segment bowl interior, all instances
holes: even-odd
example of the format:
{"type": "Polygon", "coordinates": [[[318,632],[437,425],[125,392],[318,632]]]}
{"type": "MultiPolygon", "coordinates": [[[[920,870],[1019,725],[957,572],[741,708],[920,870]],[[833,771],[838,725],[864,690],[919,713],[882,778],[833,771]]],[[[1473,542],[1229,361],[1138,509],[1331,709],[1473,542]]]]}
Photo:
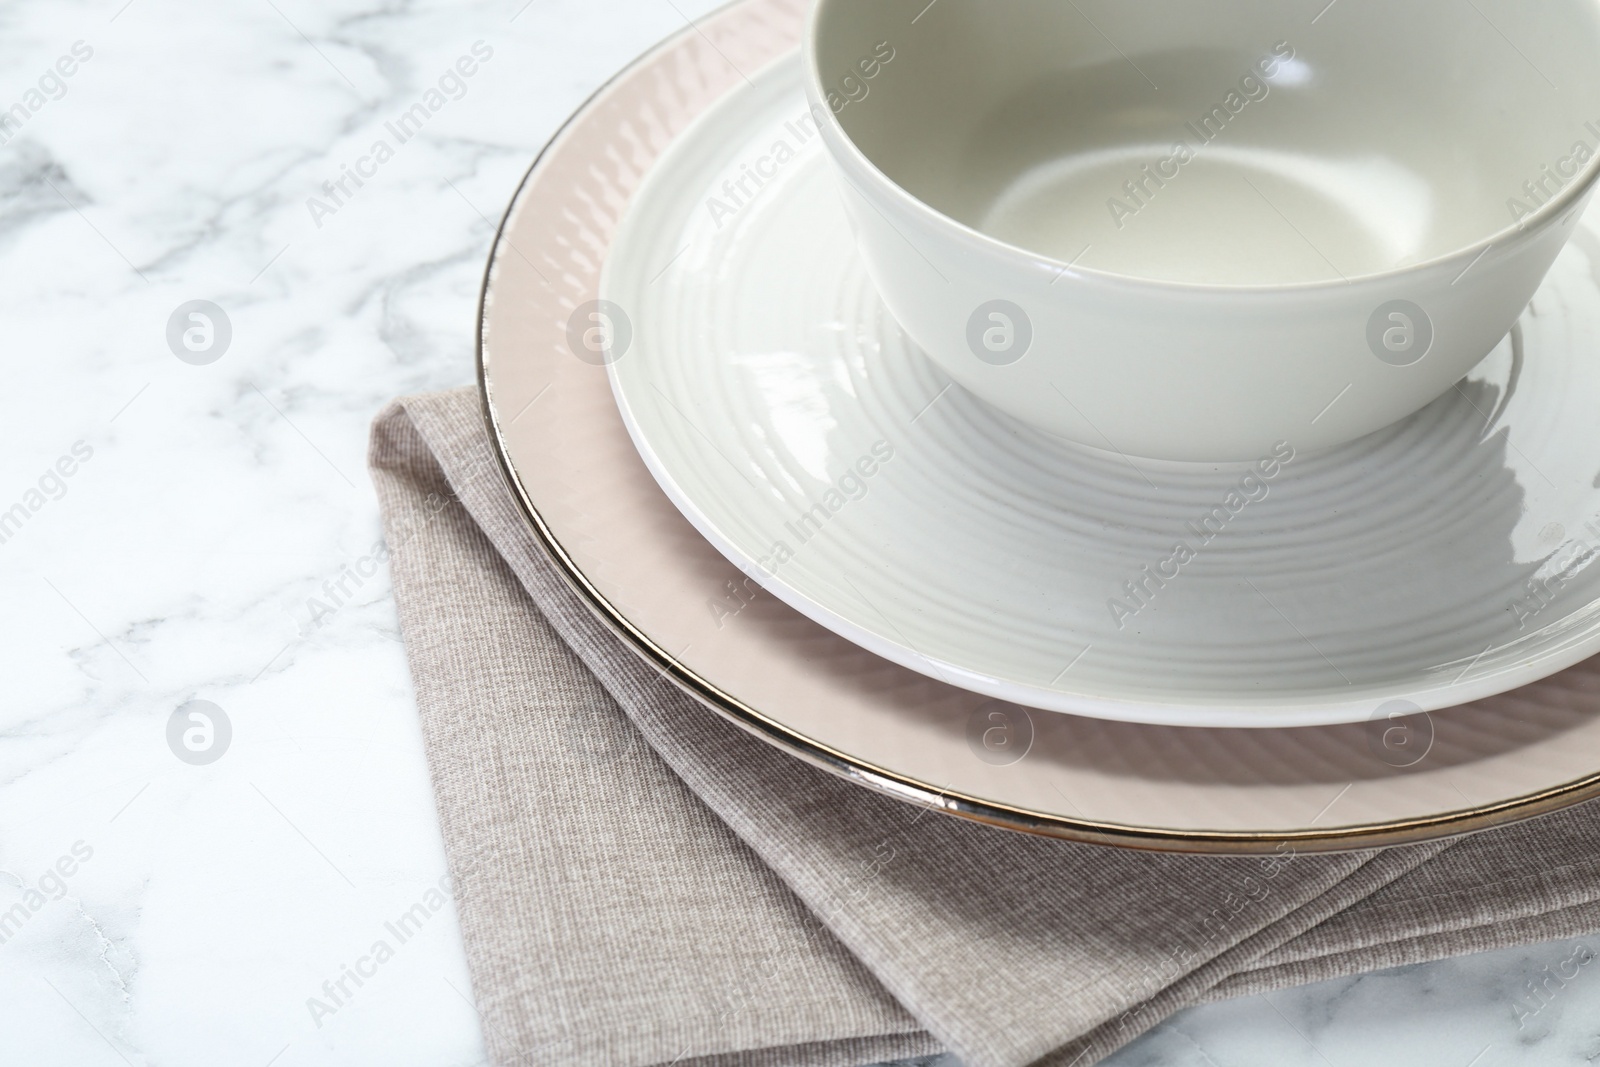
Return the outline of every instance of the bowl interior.
{"type": "Polygon", "coordinates": [[[821,91],[849,138],[888,179],[945,216],[1006,243],[1083,267],[1140,278],[1225,285],[1294,284],[1378,275],[1466,250],[1525,219],[1554,211],[1600,167],[1600,4],[1593,0],[1345,0],[1284,3],[1280,0],[1140,0],[1003,0],[819,0],[810,52],[821,91]]]}

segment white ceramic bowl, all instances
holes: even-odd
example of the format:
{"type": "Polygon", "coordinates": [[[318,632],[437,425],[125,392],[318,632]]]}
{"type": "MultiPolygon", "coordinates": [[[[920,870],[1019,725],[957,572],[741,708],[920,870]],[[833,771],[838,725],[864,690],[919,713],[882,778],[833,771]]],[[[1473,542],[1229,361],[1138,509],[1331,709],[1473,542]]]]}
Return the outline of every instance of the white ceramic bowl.
{"type": "Polygon", "coordinates": [[[1407,0],[1344,0],[1288,4],[1278,0],[1003,0],[817,0],[807,32],[805,68],[811,109],[837,171],[868,271],[904,331],[962,386],[1024,422],[1087,445],[1140,456],[1181,460],[1255,460],[1286,440],[1302,452],[1351,440],[1414,412],[1447,390],[1505,337],[1571,234],[1600,170],[1600,0],[1407,0]]]}

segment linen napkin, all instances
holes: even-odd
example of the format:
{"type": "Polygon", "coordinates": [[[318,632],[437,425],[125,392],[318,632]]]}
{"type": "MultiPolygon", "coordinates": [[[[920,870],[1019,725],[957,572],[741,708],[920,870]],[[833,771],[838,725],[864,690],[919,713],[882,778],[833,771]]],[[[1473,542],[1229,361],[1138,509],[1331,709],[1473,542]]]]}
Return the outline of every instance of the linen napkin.
{"type": "Polygon", "coordinates": [[[375,420],[369,461],[384,516],[396,602],[409,659],[477,1002],[493,1063],[841,1067],[949,1051],[970,1067],[1091,1064],[1188,1005],[1401,964],[1600,931],[1600,806],[1593,804],[1455,841],[1332,856],[1196,857],[1141,853],[1039,838],[973,824],[864,790],[767,746],[693,701],[620,643],[570,591],[520,516],[492,453],[475,389],[399,400],[375,420]]]}

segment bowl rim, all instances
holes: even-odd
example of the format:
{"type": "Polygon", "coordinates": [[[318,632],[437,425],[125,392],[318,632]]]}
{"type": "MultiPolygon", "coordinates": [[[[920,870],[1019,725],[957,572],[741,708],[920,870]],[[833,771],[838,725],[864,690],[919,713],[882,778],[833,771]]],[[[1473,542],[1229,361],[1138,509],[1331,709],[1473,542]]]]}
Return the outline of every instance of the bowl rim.
{"type": "Polygon", "coordinates": [[[835,164],[867,182],[919,222],[937,227],[963,245],[965,251],[1013,265],[1052,271],[1052,284],[1064,277],[1122,287],[1180,293],[1230,295],[1333,292],[1358,286],[1401,285],[1451,265],[1468,262],[1457,282],[1494,248],[1531,240],[1549,230],[1563,213],[1580,205],[1600,181],[1600,144],[1587,164],[1560,192],[1522,219],[1463,247],[1414,264],[1363,274],[1301,282],[1234,284],[1159,279],[1080,265],[995,238],[927,204],[889,177],[857,143],[825,100],[817,48],[828,11],[847,0],[812,0],[805,22],[800,48],[807,103],[835,164]]]}

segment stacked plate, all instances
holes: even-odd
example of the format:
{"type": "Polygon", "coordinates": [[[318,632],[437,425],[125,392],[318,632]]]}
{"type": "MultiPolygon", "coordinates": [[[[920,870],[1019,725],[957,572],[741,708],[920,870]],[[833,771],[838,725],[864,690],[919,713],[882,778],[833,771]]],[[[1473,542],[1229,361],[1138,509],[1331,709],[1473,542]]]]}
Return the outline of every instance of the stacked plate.
{"type": "Polygon", "coordinates": [[[626,642],[704,703],[772,743],[867,786],[989,823],[1080,840],[1190,852],[1330,851],[1416,841],[1502,824],[1600,795],[1600,630],[1600,440],[1593,414],[1600,387],[1600,230],[1581,225],[1516,329],[1478,368],[1418,414],[1341,447],[1302,451],[1287,443],[1248,463],[1161,463],[1088,448],[1030,428],[966,392],[905,336],[869,281],[802,85],[800,0],[741,0],[648,53],[590,100],[537,159],[508,211],[491,258],[482,301],[480,371],[491,434],[527,518],[575,589],[626,642]]]}

